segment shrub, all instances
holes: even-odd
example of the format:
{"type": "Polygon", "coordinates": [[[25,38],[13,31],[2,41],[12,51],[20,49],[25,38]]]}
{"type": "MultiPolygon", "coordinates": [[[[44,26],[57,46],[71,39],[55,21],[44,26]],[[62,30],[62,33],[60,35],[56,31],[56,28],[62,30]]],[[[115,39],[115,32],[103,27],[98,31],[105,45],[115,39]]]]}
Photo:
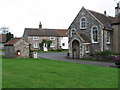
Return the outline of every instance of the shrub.
{"type": "Polygon", "coordinates": [[[90,57],[98,60],[101,61],[106,61],[113,62],[114,60],[114,58],[116,54],[111,51],[107,50],[105,51],[94,53],[92,53],[88,56],[92,56],[90,57]]]}
{"type": "Polygon", "coordinates": [[[59,48],[54,51],[58,51],[61,52],[63,50],[60,48],[59,48]]]}
{"type": "Polygon", "coordinates": [[[105,51],[104,51],[96,53],[96,55],[107,56],[115,55],[116,54],[111,51],[107,50],[105,51]]]}

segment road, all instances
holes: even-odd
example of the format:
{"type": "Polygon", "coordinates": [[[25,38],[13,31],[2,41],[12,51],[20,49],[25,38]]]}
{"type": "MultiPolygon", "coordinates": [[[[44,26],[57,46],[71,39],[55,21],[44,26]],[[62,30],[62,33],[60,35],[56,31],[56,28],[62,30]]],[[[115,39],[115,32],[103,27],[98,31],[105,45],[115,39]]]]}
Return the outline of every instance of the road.
{"type": "Polygon", "coordinates": [[[117,66],[113,63],[108,62],[104,62],[92,61],[86,61],[82,60],[70,59],[66,58],[67,52],[58,52],[54,53],[49,52],[45,53],[38,53],[38,58],[43,58],[55,60],[64,61],[76,63],[86,64],[98,66],[112,67],[119,67],[117,66]]]}

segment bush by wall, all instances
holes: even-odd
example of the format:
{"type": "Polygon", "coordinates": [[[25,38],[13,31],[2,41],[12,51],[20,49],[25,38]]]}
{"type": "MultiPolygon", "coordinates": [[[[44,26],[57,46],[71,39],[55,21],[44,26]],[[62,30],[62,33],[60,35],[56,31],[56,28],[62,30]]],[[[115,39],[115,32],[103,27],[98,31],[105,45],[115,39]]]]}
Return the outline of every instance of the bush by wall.
{"type": "Polygon", "coordinates": [[[90,57],[96,59],[100,61],[103,61],[114,62],[114,59],[116,54],[111,51],[107,50],[106,51],[98,52],[99,53],[94,53],[90,54],[90,57]]]}

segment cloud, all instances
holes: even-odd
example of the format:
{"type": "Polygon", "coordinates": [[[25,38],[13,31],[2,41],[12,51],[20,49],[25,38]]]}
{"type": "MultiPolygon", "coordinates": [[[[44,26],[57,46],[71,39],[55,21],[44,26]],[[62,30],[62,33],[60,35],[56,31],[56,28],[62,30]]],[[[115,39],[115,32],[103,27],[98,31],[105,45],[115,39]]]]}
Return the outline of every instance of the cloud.
{"type": "Polygon", "coordinates": [[[22,36],[23,32],[24,32],[24,28],[29,27],[33,28],[38,27],[39,21],[41,21],[43,25],[44,28],[68,28],[70,24],[73,20],[82,7],[83,6],[85,6],[85,8],[97,11],[101,13],[102,13],[106,10],[108,15],[110,15],[114,16],[114,8],[116,4],[113,0],[0,0],[0,26],[5,26],[10,27],[10,31],[12,31],[15,35],[16,36],[22,36]]]}

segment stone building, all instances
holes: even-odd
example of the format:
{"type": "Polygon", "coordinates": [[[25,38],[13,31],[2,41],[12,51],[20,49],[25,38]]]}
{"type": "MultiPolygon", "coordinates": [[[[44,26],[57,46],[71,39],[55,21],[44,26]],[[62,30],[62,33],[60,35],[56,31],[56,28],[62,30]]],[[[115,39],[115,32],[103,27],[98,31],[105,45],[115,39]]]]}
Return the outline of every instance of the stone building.
{"type": "MultiPolygon", "coordinates": [[[[42,28],[42,26],[40,22],[39,28],[25,28],[25,30],[23,36],[24,40],[27,41],[30,45],[30,49],[33,50],[41,50],[41,49],[39,45],[43,40],[47,40],[52,41],[51,45],[50,46],[51,49],[55,50],[59,48],[66,49],[68,49],[68,37],[67,30],[65,29],[46,29],[42,28]]],[[[47,45],[45,42],[43,46],[43,51],[48,51],[47,45]]]]}
{"type": "Polygon", "coordinates": [[[0,34],[0,49],[4,49],[4,43],[8,42],[7,41],[6,34],[0,34]]]}
{"type": "Polygon", "coordinates": [[[11,40],[6,43],[5,44],[5,56],[8,58],[29,58],[29,44],[21,38],[15,38],[11,40]]]}
{"type": "Polygon", "coordinates": [[[115,8],[118,9],[119,7],[119,12],[117,12],[116,17],[112,17],[107,15],[106,16],[106,11],[102,14],[98,12],[86,9],[83,6],[82,8],[75,18],[71,24],[68,29],[69,45],[69,57],[72,58],[82,58],[89,57],[87,56],[91,53],[94,53],[106,50],[113,50],[115,52],[120,54],[120,39],[119,41],[120,35],[120,18],[118,21],[118,19],[120,16],[120,7],[119,5],[115,8]],[[115,48],[115,50],[113,49],[111,48],[115,48]],[[116,21],[115,19],[116,18],[116,21]]]}
{"type": "Polygon", "coordinates": [[[117,5],[117,7],[115,7],[115,18],[113,22],[112,23],[112,27],[114,28],[113,33],[113,38],[112,51],[118,54],[120,54],[120,1],[117,5]]]}

